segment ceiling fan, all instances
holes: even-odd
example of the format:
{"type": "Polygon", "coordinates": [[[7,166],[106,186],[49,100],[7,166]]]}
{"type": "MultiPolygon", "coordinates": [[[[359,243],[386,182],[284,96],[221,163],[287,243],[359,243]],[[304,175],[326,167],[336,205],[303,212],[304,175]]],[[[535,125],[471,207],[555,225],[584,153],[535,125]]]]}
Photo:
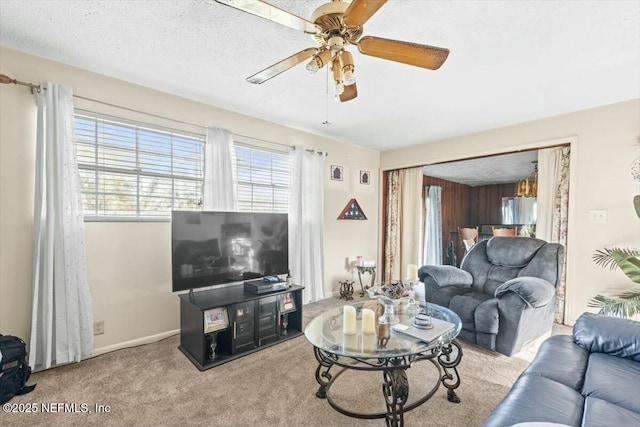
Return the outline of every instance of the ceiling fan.
{"type": "Polygon", "coordinates": [[[388,0],[354,0],[350,3],[334,0],[319,7],[313,12],[310,21],[261,0],[216,0],[217,2],[304,32],[312,36],[320,46],[305,49],[247,78],[250,83],[261,84],[304,61],[310,60],[306,66],[307,71],[312,75],[329,63],[335,85],[336,96],[343,102],[356,98],[357,90],[354,73],[355,68],[353,58],[346,46],[355,45],[362,54],[407,64],[437,71],[449,55],[449,49],[414,43],[369,36],[362,37],[364,25],[388,0]]]}

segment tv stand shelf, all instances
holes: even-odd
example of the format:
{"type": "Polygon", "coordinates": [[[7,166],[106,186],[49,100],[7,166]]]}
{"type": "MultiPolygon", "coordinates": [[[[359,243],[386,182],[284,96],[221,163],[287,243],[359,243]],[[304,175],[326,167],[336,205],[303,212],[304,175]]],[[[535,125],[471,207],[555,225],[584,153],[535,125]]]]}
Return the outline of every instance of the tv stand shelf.
{"type": "Polygon", "coordinates": [[[205,370],[279,343],[302,335],[302,286],[294,285],[284,289],[262,294],[254,294],[245,291],[243,284],[227,287],[180,294],[180,349],[191,362],[200,370],[205,370]],[[229,325],[223,329],[211,332],[205,332],[205,313],[213,309],[225,309],[229,325]],[[210,343],[213,338],[216,342],[214,359],[210,358],[210,343]],[[286,334],[282,323],[283,317],[288,319],[286,334]]]}

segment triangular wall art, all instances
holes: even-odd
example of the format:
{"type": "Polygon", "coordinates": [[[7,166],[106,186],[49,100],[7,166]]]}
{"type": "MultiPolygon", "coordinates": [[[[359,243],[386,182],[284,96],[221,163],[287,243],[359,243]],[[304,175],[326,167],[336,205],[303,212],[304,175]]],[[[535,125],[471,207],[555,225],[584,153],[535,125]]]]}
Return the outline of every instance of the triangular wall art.
{"type": "Polygon", "coordinates": [[[350,220],[368,220],[362,209],[355,198],[354,198],[349,201],[345,207],[339,215],[337,219],[350,220]]]}

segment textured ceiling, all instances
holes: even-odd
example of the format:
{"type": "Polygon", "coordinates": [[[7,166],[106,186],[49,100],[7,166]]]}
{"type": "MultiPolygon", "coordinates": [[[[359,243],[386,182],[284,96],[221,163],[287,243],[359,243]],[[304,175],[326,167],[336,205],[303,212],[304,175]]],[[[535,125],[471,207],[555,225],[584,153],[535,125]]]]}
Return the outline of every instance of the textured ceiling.
{"type": "Polygon", "coordinates": [[[467,160],[424,166],[424,175],[472,186],[513,183],[519,180],[532,177],[535,170],[535,163],[538,159],[538,150],[534,150],[467,160]]]}
{"type": "MultiPolygon", "coordinates": [[[[454,1],[390,0],[365,24],[364,34],[450,48],[449,58],[439,70],[431,71],[362,55],[353,47],[359,97],[348,103],[334,103],[331,87],[327,96],[326,72],[309,77],[302,64],[261,85],[248,84],[245,78],[315,43],[303,33],[210,1],[58,1],[0,0],[0,44],[13,48],[139,84],[339,140],[383,150],[451,137],[640,97],[640,1],[454,1]],[[321,125],[327,118],[331,126],[321,125]]],[[[306,18],[324,1],[269,0],[273,4],[306,18]]]]}

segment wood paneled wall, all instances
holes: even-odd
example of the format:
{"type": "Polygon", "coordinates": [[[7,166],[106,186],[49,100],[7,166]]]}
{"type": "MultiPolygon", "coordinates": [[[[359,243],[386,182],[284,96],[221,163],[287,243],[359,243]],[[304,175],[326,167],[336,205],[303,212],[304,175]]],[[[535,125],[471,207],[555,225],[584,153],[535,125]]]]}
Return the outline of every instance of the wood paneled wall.
{"type": "Polygon", "coordinates": [[[448,264],[447,251],[447,244],[453,239],[456,250],[458,266],[464,254],[464,249],[457,234],[458,227],[474,227],[486,224],[501,224],[501,217],[502,197],[514,196],[515,183],[473,187],[441,179],[424,176],[423,181],[424,185],[433,185],[442,187],[442,229],[443,263],[448,264]]]}
{"type": "Polygon", "coordinates": [[[467,219],[470,225],[474,226],[485,224],[501,224],[501,218],[502,198],[513,196],[515,189],[515,183],[509,184],[487,185],[486,186],[470,187],[468,209],[468,215],[467,219]]]}
{"type": "MultiPolygon", "coordinates": [[[[457,231],[457,226],[467,226],[469,210],[469,192],[471,187],[445,180],[426,176],[424,176],[423,181],[424,185],[432,185],[442,187],[442,194],[441,198],[442,208],[442,233],[443,255],[443,263],[448,265],[447,250],[447,244],[453,238],[449,231],[457,231]]],[[[458,253],[458,264],[460,261],[460,253],[458,253]]],[[[456,248],[460,245],[454,241],[456,248]]],[[[457,239],[457,234],[453,236],[457,239]]]]}

